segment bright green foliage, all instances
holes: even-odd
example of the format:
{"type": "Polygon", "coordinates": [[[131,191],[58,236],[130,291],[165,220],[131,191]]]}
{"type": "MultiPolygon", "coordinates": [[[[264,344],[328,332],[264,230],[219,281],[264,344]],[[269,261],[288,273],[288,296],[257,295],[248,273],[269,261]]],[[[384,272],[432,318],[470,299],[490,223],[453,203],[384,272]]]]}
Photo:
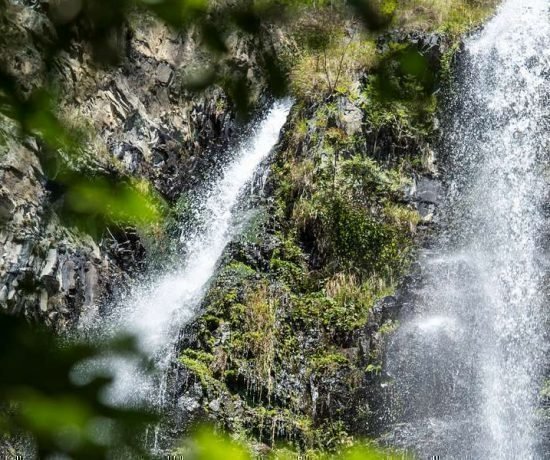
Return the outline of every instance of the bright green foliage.
{"type": "MultiPolygon", "coordinates": [[[[220,433],[216,433],[207,427],[200,427],[174,454],[181,455],[186,459],[195,460],[251,460],[258,457],[246,446],[220,433]]],[[[337,453],[329,454],[314,450],[310,450],[304,453],[299,453],[287,448],[277,448],[270,453],[261,457],[273,460],[290,460],[299,457],[314,460],[405,460],[413,458],[405,454],[382,449],[368,442],[358,442],[353,445],[340,449],[337,453]]]]}
{"type": "Polygon", "coordinates": [[[398,8],[398,4],[397,0],[383,0],[380,4],[380,9],[383,14],[393,16],[398,8]]]}
{"type": "Polygon", "coordinates": [[[20,443],[32,436],[29,444],[35,451],[38,458],[47,458],[54,455],[72,458],[86,459],[147,457],[138,439],[147,424],[156,420],[144,410],[115,408],[102,402],[102,393],[110,381],[110,377],[94,376],[88,381],[79,382],[74,373],[75,367],[89,360],[119,353],[139,357],[132,340],[122,338],[111,343],[97,344],[60,343],[47,332],[30,326],[22,319],[0,315],[0,366],[2,370],[0,377],[0,450],[6,452],[13,451],[22,456],[20,443]]]}
{"type": "Polygon", "coordinates": [[[131,182],[119,181],[113,183],[104,178],[86,180],[80,179],[70,184],[66,195],[67,205],[66,212],[86,216],[101,216],[109,221],[130,223],[138,225],[146,225],[158,222],[161,217],[158,206],[159,202],[149,190],[148,184],[144,182],[131,182]]]}
{"type": "Polygon", "coordinates": [[[190,438],[186,440],[180,448],[173,455],[181,456],[187,460],[248,460],[252,459],[250,451],[243,445],[222,434],[216,433],[205,427],[201,427],[190,438]]]}
{"type": "Polygon", "coordinates": [[[180,357],[180,362],[186,366],[199,380],[205,388],[216,383],[212,375],[210,367],[214,358],[211,354],[201,351],[186,349],[180,357]]]}

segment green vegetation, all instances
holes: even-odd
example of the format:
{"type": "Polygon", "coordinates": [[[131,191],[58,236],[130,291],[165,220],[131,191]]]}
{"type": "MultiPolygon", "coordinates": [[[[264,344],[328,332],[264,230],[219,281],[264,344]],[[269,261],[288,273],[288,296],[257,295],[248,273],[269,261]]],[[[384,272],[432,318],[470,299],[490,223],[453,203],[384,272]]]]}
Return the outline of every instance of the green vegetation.
{"type": "MultiPolygon", "coordinates": [[[[227,94],[234,110],[244,115],[252,109],[255,96],[244,74],[228,64],[235,52],[228,44],[230,35],[237,33],[256,39],[281,27],[292,40],[273,48],[268,40],[257,40],[255,53],[265,89],[273,95],[280,96],[289,90],[300,100],[318,100],[334,94],[363,98],[370,114],[369,121],[378,127],[388,122],[397,122],[409,129],[427,130],[419,116],[428,121],[435,108],[435,100],[427,87],[419,100],[415,81],[410,81],[411,74],[424,85],[433,74],[417,52],[409,50],[399,59],[402,70],[386,64],[397,61],[377,53],[375,43],[380,31],[395,28],[406,30],[436,31],[455,36],[480,23],[492,10],[496,0],[409,0],[402,2],[387,0],[337,2],[329,1],[251,1],[226,2],[199,0],[117,2],[65,0],[51,3],[48,13],[54,28],[50,33],[32,38],[42,53],[23,70],[14,70],[8,54],[0,63],[0,112],[17,123],[24,134],[34,136],[41,142],[41,161],[49,179],[68,195],[67,206],[61,214],[69,223],[97,236],[108,226],[116,223],[157,226],[164,216],[164,207],[148,187],[142,187],[122,176],[111,182],[113,171],[100,171],[95,167],[101,157],[113,169],[117,169],[94,130],[91,121],[79,120],[79,114],[59,101],[62,89],[54,76],[39,70],[51,68],[60,54],[78,40],[89,45],[93,59],[101,66],[116,64],[122,57],[125,25],[128,20],[139,22],[141,27],[155,28],[155,18],[181,31],[183,37],[193,37],[198,47],[197,75],[187,75],[183,86],[194,91],[218,85],[227,94]],[[380,104],[378,100],[395,91],[407,94],[407,98],[380,104]],[[357,81],[361,75],[374,70],[365,88],[358,88],[357,81]],[[405,69],[404,81],[398,81],[405,69]],[[126,199],[130,204],[121,210],[126,199]],[[35,81],[27,81],[32,74],[35,81]]],[[[0,8],[1,46],[13,53],[24,53],[29,37],[15,22],[20,8],[1,1],[0,8]]]]}
{"type": "MultiPolygon", "coordinates": [[[[214,396],[234,402],[234,409],[214,422],[246,441],[246,447],[204,431],[187,440],[179,451],[191,459],[251,458],[249,446],[257,441],[269,444],[268,458],[291,458],[298,453],[313,459],[390,458],[394,455],[355,441],[354,423],[369,427],[369,401],[359,390],[381,374],[381,339],[395,327],[395,323],[371,324],[374,302],[391,293],[409,261],[420,216],[403,200],[403,189],[422,168],[422,149],[434,136],[433,118],[437,108],[436,89],[450,78],[459,35],[476,26],[491,13],[495,0],[253,1],[160,0],[152,1],[63,0],[50,3],[54,31],[36,39],[42,52],[35,66],[47,70],[30,82],[26,73],[10,67],[10,55],[0,59],[0,114],[11,121],[0,126],[0,143],[4,143],[8,123],[16,125],[20,137],[34,136],[46,178],[59,192],[60,213],[65,222],[99,238],[110,225],[142,226],[153,248],[175,232],[181,218],[196,227],[188,195],[169,206],[146,180],[122,174],[92,125],[59,103],[58,82],[50,76],[61,52],[80,41],[91,50],[93,65],[106,69],[121,62],[126,21],[138,21],[141,27],[154,27],[159,19],[179,31],[183,42],[197,47],[197,68],[181,77],[182,91],[197,92],[213,87],[221,88],[228,99],[217,99],[217,110],[250,115],[257,95],[246,74],[232,59],[243,50],[230,47],[231,36],[245,36],[256,47],[251,51],[261,74],[261,91],[276,97],[290,93],[296,103],[270,178],[272,195],[242,238],[241,247],[229,254],[204,302],[204,314],[197,321],[197,341],[181,352],[180,361],[210,400],[214,396]],[[428,56],[407,34],[441,33],[443,56],[428,56]],[[383,35],[388,30],[399,29],[398,38],[383,35]]],[[[2,340],[0,392],[5,446],[24,433],[32,434],[40,457],[62,455],[77,458],[109,458],[143,454],[136,436],[151,418],[145,411],[115,410],[101,403],[100,392],[108,382],[99,378],[78,386],[69,377],[74,364],[112,349],[135,353],[131,345],[110,344],[107,348],[60,346],[51,338],[2,317],[0,321],[2,340]],[[110,426],[108,435],[94,433],[97,425],[110,426]]],[[[0,0],[0,47],[18,52],[25,49],[25,33],[12,19],[13,7],[0,0]]]]}
{"type": "Polygon", "coordinates": [[[483,22],[487,17],[493,13],[495,7],[499,2],[495,0],[408,0],[402,1],[384,0],[390,10],[393,6],[393,13],[392,26],[425,31],[435,31],[457,35],[465,33],[483,22]]]}
{"type": "Polygon", "coordinates": [[[31,455],[31,452],[23,453],[24,446],[32,450],[39,459],[62,455],[74,458],[146,457],[146,453],[138,440],[146,425],[157,420],[145,408],[137,409],[114,408],[103,402],[101,397],[111,380],[111,376],[92,374],[88,380],[80,381],[74,377],[74,368],[95,359],[101,359],[108,355],[128,355],[141,358],[130,338],[120,338],[110,343],[83,344],[68,342],[61,343],[45,331],[29,325],[22,319],[0,315],[0,333],[2,337],[0,344],[0,407],[0,450],[3,455],[31,455]]]}
{"type": "Polygon", "coordinates": [[[218,364],[205,364],[217,382],[207,390],[243,403],[244,411],[213,420],[249,444],[259,441],[270,445],[273,459],[298,452],[308,458],[378,458],[374,452],[357,450],[351,457],[341,457],[343,447],[354,442],[358,425],[367,430],[371,423],[370,401],[360,389],[377,387],[382,376],[383,341],[398,325],[391,319],[377,324],[373,307],[376,301],[392,293],[400,276],[407,270],[421,216],[402,197],[413,175],[425,173],[425,149],[435,137],[434,118],[437,108],[436,90],[449,80],[459,35],[480,23],[491,12],[495,2],[433,1],[377,1],[378,23],[365,31],[352,20],[365,12],[353,1],[351,11],[341,2],[290,2],[301,12],[296,22],[287,25],[287,32],[299,46],[286,48],[291,92],[296,100],[281,147],[271,171],[272,200],[266,210],[269,215],[243,242],[243,248],[231,252],[235,260],[222,270],[205,301],[205,316],[197,321],[201,336],[190,349],[204,349],[218,364]],[[428,55],[407,33],[441,32],[440,54],[428,55]],[[400,39],[382,38],[378,27],[400,28],[400,39]],[[241,276],[226,276],[238,266],[241,276]],[[363,351],[360,336],[370,343],[363,351]]]}
{"type": "Polygon", "coordinates": [[[366,154],[361,136],[346,133],[345,122],[334,104],[328,102],[312,112],[304,106],[294,109],[291,124],[298,130],[289,129],[273,169],[274,197],[269,213],[277,219],[258,227],[263,233],[245,241],[262,251],[265,240],[274,241],[266,255],[267,261],[257,264],[239,249],[234,252],[236,259],[221,270],[205,301],[206,313],[199,321],[200,338],[196,346],[185,350],[181,360],[201,380],[207,394],[242,399],[246,412],[228,418],[222,425],[247,440],[258,439],[276,447],[282,441],[303,452],[313,449],[336,450],[349,435],[349,427],[340,421],[341,412],[323,416],[325,402],[301,401],[308,396],[292,390],[281,396],[281,376],[288,375],[323,385],[327,378],[354,390],[367,375],[379,373],[378,355],[363,357],[348,350],[346,343],[366,325],[375,301],[391,292],[395,282],[406,267],[412,245],[413,232],[419,220],[417,213],[398,200],[408,180],[402,165],[384,166],[366,154]],[[338,442],[330,434],[337,424],[338,442]],[[319,405],[317,417],[311,415],[314,405],[319,405]],[[300,369],[307,369],[307,376],[300,376],[300,369]],[[199,350],[206,351],[206,355],[196,354],[199,350]],[[296,151],[309,153],[296,156],[296,151]]]}
{"type": "MultiPolygon", "coordinates": [[[[494,10],[498,0],[407,0],[403,1],[387,0],[372,1],[326,2],[312,2],[307,7],[303,1],[299,19],[290,25],[290,33],[301,46],[285,58],[292,62],[289,80],[292,93],[300,100],[320,100],[334,94],[342,94],[357,97],[358,93],[355,83],[360,75],[375,70],[373,78],[375,86],[388,84],[380,96],[391,95],[396,88],[391,87],[399,77],[400,69],[380,69],[389,62],[388,57],[379,55],[376,51],[376,41],[379,36],[380,28],[400,30],[402,34],[413,33],[437,33],[452,41],[482,23],[494,10]],[[366,29],[357,26],[357,17],[367,25],[366,29]]],[[[424,78],[435,78],[438,69],[430,69],[428,63],[423,61],[423,55],[413,48],[402,54],[400,61],[403,67],[409,67],[409,74],[418,77],[421,72],[424,78]]],[[[389,47],[406,48],[411,45],[391,44],[389,47]]],[[[412,92],[412,99],[417,100],[417,92],[412,92]]],[[[398,107],[389,112],[396,113],[400,111],[398,107]]]]}
{"type": "Polygon", "coordinates": [[[356,443],[340,448],[334,455],[314,450],[309,450],[303,453],[299,453],[287,447],[278,448],[267,454],[252,451],[247,445],[215,432],[207,427],[201,427],[196,429],[194,434],[177,449],[174,455],[182,455],[184,459],[197,460],[223,460],[227,459],[236,460],[248,460],[257,458],[259,453],[262,458],[273,460],[290,460],[298,457],[310,460],[404,460],[412,458],[401,452],[394,452],[382,449],[369,443],[356,443]]]}

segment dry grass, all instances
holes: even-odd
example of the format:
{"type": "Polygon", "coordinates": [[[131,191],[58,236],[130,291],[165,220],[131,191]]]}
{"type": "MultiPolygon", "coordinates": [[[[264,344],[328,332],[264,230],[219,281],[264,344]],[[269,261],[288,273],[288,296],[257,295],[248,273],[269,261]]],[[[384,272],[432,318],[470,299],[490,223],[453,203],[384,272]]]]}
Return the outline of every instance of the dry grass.
{"type": "MultiPolygon", "coordinates": [[[[303,18],[297,22],[295,39],[301,52],[291,72],[291,90],[298,99],[319,100],[334,92],[349,93],[353,90],[353,83],[362,72],[372,69],[377,63],[375,36],[365,36],[357,30],[357,24],[344,20],[338,11],[331,8],[318,8],[315,14],[305,14],[303,18]],[[313,36],[321,46],[310,48],[306,43],[313,36]]],[[[378,0],[380,10],[393,17],[390,28],[430,32],[435,31],[453,34],[461,34],[478,25],[491,16],[499,0],[378,0]]]]}
{"type": "Polygon", "coordinates": [[[348,321],[354,318],[358,324],[362,324],[366,319],[369,311],[378,299],[390,294],[393,290],[393,286],[390,281],[376,276],[371,277],[365,280],[361,280],[355,274],[347,272],[342,272],[334,274],[326,283],[324,290],[326,296],[336,302],[337,305],[345,309],[348,321]]]}
{"type": "Polygon", "coordinates": [[[338,36],[332,37],[331,42],[327,48],[322,50],[308,51],[303,52],[290,74],[291,89],[294,94],[300,98],[315,100],[322,98],[333,92],[349,93],[353,87],[353,83],[359,74],[374,67],[377,61],[375,42],[365,39],[359,36],[338,36]]]}
{"type": "Polygon", "coordinates": [[[479,24],[491,15],[499,1],[497,0],[401,0],[395,10],[394,23],[395,27],[410,29],[418,29],[428,31],[440,30],[457,33],[462,33],[479,24]]]}
{"type": "Polygon", "coordinates": [[[372,303],[372,294],[369,289],[365,289],[354,274],[342,273],[337,273],[326,282],[325,289],[326,295],[331,298],[342,304],[347,304],[351,302],[358,302],[368,304],[372,303]]]}
{"type": "Polygon", "coordinates": [[[263,381],[268,383],[268,391],[271,390],[272,382],[271,371],[275,355],[276,309],[276,304],[269,291],[269,287],[266,283],[262,283],[255,289],[248,293],[246,300],[246,308],[243,329],[245,332],[243,338],[249,351],[254,357],[254,371],[258,380],[263,381]]]}
{"type": "Polygon", "coordinates": [[[384,214],[393,224],[405,229],[414,234],[417,226],[420,221],[420,216],[418,211],[414,210],[402,205],[398,204],[387,204],[384,208],[384,214]]]}

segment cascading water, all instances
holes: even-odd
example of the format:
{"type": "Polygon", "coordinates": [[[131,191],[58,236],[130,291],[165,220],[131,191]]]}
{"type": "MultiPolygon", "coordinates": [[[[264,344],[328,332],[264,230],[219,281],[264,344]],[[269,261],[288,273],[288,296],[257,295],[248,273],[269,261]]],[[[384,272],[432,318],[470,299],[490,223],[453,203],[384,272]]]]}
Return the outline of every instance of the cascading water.
{"type": "Polygon", "coordinates": [[[539,395],[546,367],[548,310],[544,284],[548,261],[543,242],[545,231],[544,201],[547,197],[548,130],[550,123],[550,29],[548,0],[506,0],[484,29],[469,39],[461,56],[460,70],[449,122],[445,124],[443,148],[447,192],[441,207],[441,230],[432,247],[420,256],[420,275],[407,294],[407,304],[403,306],[399,329],[389,341],[385,370],[391,381],[388,442],[416,451],[421,457],[518,459],[545,458],[549,455],[542,445],[544,436],[538,411],[539,395]]]}
{"type": "MultiPolygon", "coordinates": [[[[243,143],[223,172],[222,176],[205,191],[198,209],[200,225],[186,242],[185,258],[180,269],[166,273],[159,279],[132,290],[131,295],[120,305],[113,306],[111,314],[101,320],[101,331],[107,329],[111,334],[129,333],[136,337],[141,350],[154,361],[156,369],[163,375],[174,356],[174,347],[180,329],[196,313],[211,278],[226,246],[237,233],[239,226],[239,220],[236,215],[243,193],[260,165],[266,158],[275,145],[290,109],[290,101],[282,101],[274,104],[265,117],[254,129],[248,142],[243,143]]],[[[126,358],[109,358],[101,363],[94,363],[86,368],[83,373],[105,368],[114,374],[114,383],[107,398],[116,404],[128,404],[144,402],[156,405],[162,404],[165,380],[151,377],[140,371],[139,361],[126,358]]]]}

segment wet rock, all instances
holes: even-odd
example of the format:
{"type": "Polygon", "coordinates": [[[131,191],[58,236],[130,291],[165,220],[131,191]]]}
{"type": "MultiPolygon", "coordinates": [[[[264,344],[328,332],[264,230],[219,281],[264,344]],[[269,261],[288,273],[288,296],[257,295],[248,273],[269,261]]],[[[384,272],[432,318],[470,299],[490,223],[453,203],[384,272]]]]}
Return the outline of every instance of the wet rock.
{"type": "Polygon", "coordinates": [[[211,401],[210,402],[208,405],[209,409],[214,412],[219,412],[221,407],[221,403],[220,399],[215,399],[211,401]]]}
{"type": "Polygon", "coordinates": [[[48,293],[45,289],[40,292],[40,298],[39,305],[40,309],[43,313],[47,312],[48,308],[48,293]]]}
{"type": "Polygon", "coordinates": [[[187,412],[191,412],[191,413],[196,411],[200,408],[200,404],[197,400],[197,399],[193,397],[188,395],[183,395],[178,401],[178,405],[181,410],[187,412]]]}
{"type": "MultiPolygon", "coordinates": [[[[76,120],[92,120],[93,150],[88,166],[104,171],[112,171],[117,176],[126,175],[148,180],[168,201],[175,201],[182,193],[207,179],[228,144],[236,123],[226,96],[220,88],[213,88],[204,95],[185,94],[179,84],[192,56],[192,36],[188,39],[189,50],[182,46],[181,35],[151,18],[151,27],[129,26],[130,41],[124,45],[127,55],[121,66],[104,71],[93,66],[87,50],[78,44],[60,53],[53,71],[61,98],[62,116],[76,120]]],[[[80,316],[97,313],[102,298],[108,295],[123,295],[126,283],[120,281],[144,267],[145,250],[137,234],[125,230],[111,229],[112,235],[99,242],[66,227],[56,214],[56,206],[63,200],[62,191],[55,190],[45,177],[39,157],[43,153],[35,139],[18,139],[16,126],[2,117],[2,126],[7,133],[0,150],[0,307],[12,312],[20,312],[61,330],[74,325],[80,316]]],[[[12,19],[18,24],[19,42],[27,44],[24,52],[16,47],[2,51],[6,60],[23,79],[23,92],[43,84],[45,74],[40,59],[42,42],[35,44],[35,38],[48,39],[54,29],[43,9],[18,1],[12,19]]],[[[243,39],[235,36],[231,46],[241,47],[243,39]]],[[[57,172],[55,163],[47,172],[53,178],[57,172]]],[[[247,56],[247,65],[254,65],[252,56],[247,56]]]]}
{"type": "Polygon", "coordinates": [[[438,180],[430,177],[422,176],[417,179],[405,192],[407,201],[411,202],[416,208],[421,218],[422,225],[432,225],[436,220],[437,210],[443,198],[444,193],[442,183],[438,180]]]}
{"type": "Polygon", "coordinates": [[[7,300],[8,292],[8,287],[9,286],[5,285],[0,288],[0,305],[7,300]]]}
{"type": "Polygon", "coordinates": [[[99,293],[99,287],[98,283],[99,279],[97,270],[95,266],[89,261],[87,261],[83,269],[84,271],[84,307],[92,306],[97,298],[99,293]]]}
{"type": "Polygon", "coordinates": [[[66,260],[63,264],[61,269],[62,289],[66,292],[70,292],[74,290],[77,286],[76,273],[76,263],[72,260],[66,260]]]}
{"type": "Polygon", "coordinates": [[[428,203],[422,202],[417,205],[417,209],[419,214],[421,218],[423,223],[429,223],[433,221],[436,209],[435,205],[431,203],[428,203]]]}
{"type": "Polygon", "coordinates": [[[442,187],[440,182],[436,180],[424,177],[417,181],[416,190],[416,199],[423,203],[436,205],[440,203],[442,196],[442,187]]]}

